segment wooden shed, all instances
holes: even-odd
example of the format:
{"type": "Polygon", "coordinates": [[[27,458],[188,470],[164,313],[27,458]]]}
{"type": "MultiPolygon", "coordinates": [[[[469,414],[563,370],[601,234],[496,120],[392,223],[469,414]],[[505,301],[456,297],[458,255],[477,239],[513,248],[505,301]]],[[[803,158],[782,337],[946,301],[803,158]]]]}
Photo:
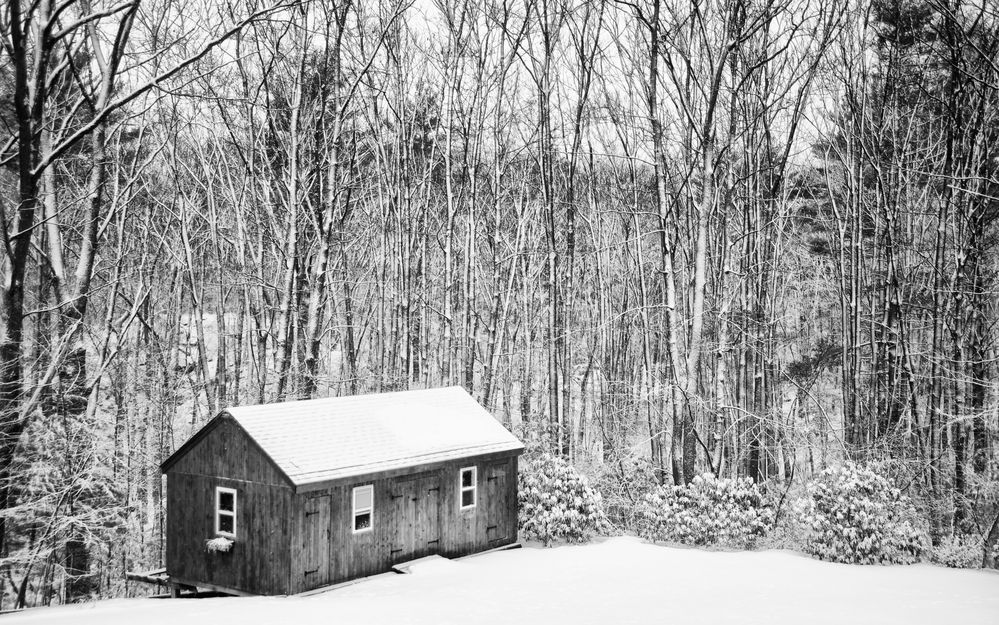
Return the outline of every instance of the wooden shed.
{"type": "Polygon", "coordinates": [[[513,543],[517,538],[517,463],[524,446],[461,387],[441,388],[229,408],[207,423],[161,465],[167,477],[166,571],[173,583],[242,594],[291,594],[386,571],[398,563],[433,554],[456,557],[513,543]],[[207,541],[219,537],[211,546],[229,546],[228,552],[209,549],[207,541]]]}

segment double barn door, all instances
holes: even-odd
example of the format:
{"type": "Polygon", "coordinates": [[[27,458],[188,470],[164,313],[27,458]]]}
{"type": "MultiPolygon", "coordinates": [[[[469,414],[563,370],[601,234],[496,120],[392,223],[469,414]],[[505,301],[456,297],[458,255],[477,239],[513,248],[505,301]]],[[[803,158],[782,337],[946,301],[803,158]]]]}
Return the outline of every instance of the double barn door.
{"type": "Polygon", "coordinates": [[[437,553],[440,546],[440,501],[441,497],[440,478],[430,473],[406,478],[399,478],[390,485],[390,506],[392,539],[390,543],[390,557],[392,564],[399,563],[437,553]]]}
{"type": "MultiPolygon", "coordinates": [[[[374,533],[378,552],[388,546],[390,564],[396,564],[440,552],[440,508],[441,498],[440,477],[432,474],[421,474],[394,479],[386,484],[387,501],[377,487],[374,533]]],[[[353,566],[348,563],[359,555],[345,544],[335,550],[332,540],[349,540],[350,505],[348,488],[343,512],[336,512],[336,522],[343,525],[343,535],[338,538],[332,535],[334,516],[330,494],[312,496],[304,499],[302,534],[302,565],[298,587],[300,591],[316,588],[333,583],[334,558],[347,558],[346,566],[353,566]]],[[[372,553],[368,557],[378,560],[386,556],[372,553]]]]}

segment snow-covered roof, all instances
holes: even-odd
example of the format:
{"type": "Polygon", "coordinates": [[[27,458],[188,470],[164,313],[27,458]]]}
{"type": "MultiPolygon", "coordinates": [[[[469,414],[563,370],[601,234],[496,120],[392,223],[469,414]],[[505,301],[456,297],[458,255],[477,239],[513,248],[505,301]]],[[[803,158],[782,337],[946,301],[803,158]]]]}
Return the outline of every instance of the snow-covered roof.
{"type": "Polygon", "coordinates": [[[523,444],[461,387],[439,388],[235,407],[225,410],[297,486],[457,459],[469,456],[523,450],[523,444]]]}

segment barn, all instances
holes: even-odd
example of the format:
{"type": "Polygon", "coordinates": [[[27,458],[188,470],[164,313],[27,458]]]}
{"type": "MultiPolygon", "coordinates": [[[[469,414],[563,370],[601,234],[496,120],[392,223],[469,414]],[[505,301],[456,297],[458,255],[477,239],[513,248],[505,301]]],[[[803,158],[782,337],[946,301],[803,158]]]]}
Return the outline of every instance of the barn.
{"type": "Polygon", "coordinates": [[[237,594],[292,594],[390,570],[393,565],[432,554],[456,557],[514,543],[517,538],[517,466],[524,446],[461,387],[450,387],[228,408],[207,423],[161,465],[167,483],[166,571],[171,583],[237,594]]]}

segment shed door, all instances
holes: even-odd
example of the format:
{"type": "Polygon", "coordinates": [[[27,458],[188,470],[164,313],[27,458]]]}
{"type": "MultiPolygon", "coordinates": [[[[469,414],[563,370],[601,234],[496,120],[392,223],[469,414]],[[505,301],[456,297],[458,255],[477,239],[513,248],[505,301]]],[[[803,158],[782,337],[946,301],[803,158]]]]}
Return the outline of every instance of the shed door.
{"type": "Polygon", "coordinates": [[[486,509],[487,525],[486,529],[487,539],[491,546],[503,544],[509,540],[510,529],[509,517],[510,519],[509,508],[511,504],[511,495],[508,490],[507,477],[509,462],[503,462],[486,466],[485,492],[482,501],[486,509]]]}
{"type": "Polygon", "coordinates": [[[399,478],[393,482],[390,488],[392,511],[391,521],[393,525],[390,559],[394,564],[426,556],[438,552],[440,543],[439,511],[440,491],[440,482],[437,476],[429,474],[399,478]]]}
{"type": "Polygon", "coordinates": [[[302,588],[307,590],[328,584],[330,580],[330,572],[332,568],[330,542],[331,516],[331,499],[329,494],[306,498],[304,507],[303,548],[302,588]]]}

